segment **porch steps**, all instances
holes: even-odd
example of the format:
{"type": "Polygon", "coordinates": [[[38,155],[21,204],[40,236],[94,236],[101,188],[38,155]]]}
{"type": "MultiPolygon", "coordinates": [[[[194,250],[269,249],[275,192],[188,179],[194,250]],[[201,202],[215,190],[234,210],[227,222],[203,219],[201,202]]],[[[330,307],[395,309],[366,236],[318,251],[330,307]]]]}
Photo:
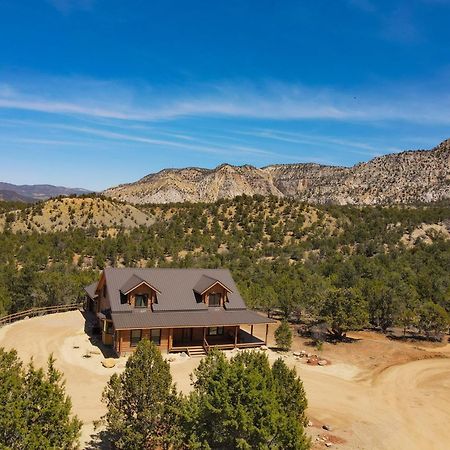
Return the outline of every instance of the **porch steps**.
{"type": "Polygon", "coordinates": [[[191,357],[203,357],[207,355],[207,354],[204,348],[202,347],[188,347],[187,350],[187,354],[191,357]]]}

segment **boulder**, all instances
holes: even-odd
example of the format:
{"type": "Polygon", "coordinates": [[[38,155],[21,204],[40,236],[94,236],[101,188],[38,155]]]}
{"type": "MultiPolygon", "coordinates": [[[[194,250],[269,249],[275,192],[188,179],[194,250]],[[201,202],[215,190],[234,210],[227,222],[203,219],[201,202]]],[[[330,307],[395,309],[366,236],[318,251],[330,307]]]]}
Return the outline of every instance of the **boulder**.
{"type": "Polygon", "coordinates": [[[262,345],[260,348],[261,350],[266,351],[268,350],[268,347],[266,345],[262,345]]]}
{"type": "Polygon", "coordinates": [[[301,352],[299,352],[295,351],[294,353],[293,351],[293,356],[298,357],[300,357],[302,355],[301,352]]]}
{"type": "Polygon", "coordinates": [[[325,424],[321,427],[325,430],[328,431],[332,431],[332,427],[328,424],[325,424]]]}
{"type": "Polygon", "coordinates": [[[114,358],[107,358],[102,361],[102,363],[103,367],[107,368],[111,368],[115,367],[116,363],[116,362],[114,358]]]}
{"type": "Polygon", "coordinates": [[[324,366],[328,364],[328,361],[326,360],[319,360],[318,363],[319,366],[324,366]]]}

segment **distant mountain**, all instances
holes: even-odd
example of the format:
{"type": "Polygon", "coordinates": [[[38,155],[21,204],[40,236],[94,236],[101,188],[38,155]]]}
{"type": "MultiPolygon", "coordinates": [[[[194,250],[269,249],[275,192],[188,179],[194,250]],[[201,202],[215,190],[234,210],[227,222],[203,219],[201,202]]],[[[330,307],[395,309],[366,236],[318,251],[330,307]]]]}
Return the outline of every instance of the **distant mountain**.
{"type": "Polygon", "coordinates": [[[60,186],[48,185],[17,185],[8,183],[0,182],[0,199],[4,200],[15,201],[33,202],[35,201],[48,199],[52,197],[56,197],[61,195],[66,196],[77,194],[86,194],[92,192],[92,191],[79,188],[69,188],[60,186]]]}
{"type": "Polygon", "coordinates": [[[213,169],[194,168],[176,169],[166,169],[154,174],[148,175],[136,182],[107,189],[104,195],[120,200],[136,204],[182,202],[212,202],[222,198],[231,198],[241,194],[252,195],[257,194],[284,197],[292,197],[306,202],[320,204],[382,204],[427,202],[450,199],[450,138],[431,150],[422,150],[410,151],[378,157],[366,163],[361,163],[351,167],[340,167],[315,164],[296,164],[274,165],[258,168],[249,165],[239,166],[223,164],[213,169]]]}
{"type": "Polygon", "coordinates": [[[15,201],[27,203],[31,203],[37,201],[31,197],[25,196],[11,190],[1,189],[0,192],[0,201],[15,201]]]}

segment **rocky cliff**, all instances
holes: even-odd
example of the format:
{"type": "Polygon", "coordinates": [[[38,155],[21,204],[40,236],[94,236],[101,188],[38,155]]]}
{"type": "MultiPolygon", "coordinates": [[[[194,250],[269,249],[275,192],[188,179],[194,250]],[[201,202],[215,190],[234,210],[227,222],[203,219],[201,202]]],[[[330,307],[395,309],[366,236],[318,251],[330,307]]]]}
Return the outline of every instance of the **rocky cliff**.
{"type": "Polygon", "coordinates": [[[338,167],[315,164],[295,164],[275,165],[259,168],[248,165],[238,166],[223,164],[214,169],[191,168],[179,169],[166,169],[155,174],[151,174],[134,183],[122,185],[108,189],[103,193],[113,198],[136,204],[180,202],[212,202],[222,198],[231,198],[241,194],[252,195],[257,194],[293,197],[310,203],[361,204],[382,204],[427,202],[450,199],[450,138],[431,150],[422,150],[410,151],[378,157],[368,162],[358,164],[352,167],[338,167]]]}

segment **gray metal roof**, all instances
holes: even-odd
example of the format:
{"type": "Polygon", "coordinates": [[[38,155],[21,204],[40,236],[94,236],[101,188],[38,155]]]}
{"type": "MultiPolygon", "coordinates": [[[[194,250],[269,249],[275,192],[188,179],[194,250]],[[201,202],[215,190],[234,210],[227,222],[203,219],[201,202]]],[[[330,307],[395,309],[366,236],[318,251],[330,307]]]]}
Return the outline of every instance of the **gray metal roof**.
{"type": "Polygon", "coordinates": [[[136,310],[128,303],[122,304],[120,300],[120,291],[133,276],[138,278],[155,287],[161,292],[157,294],[157,302],[152,307],[154,312],[163,311],[208,311],[208,306],[204,304],[194,290],[194,288],[204,276],[218,281],[231,290],[228,294],[228,300],[225,305],[225,310],[245,310],[246,306],[238,291],[231,274],[228,269],[188,269],[166,268],[105,268],[104,272],[107,286],[107,296],[109,300],[112,312],[130,312],[136,310]]]}
{"type": "Polygon", "coordinates": [[[112,318],[115,329],[137,329],[160,328],[193,327],[239,325],[244,325],[274,323],[275,321],[250,310],[228,311],[221,308],[210,308],[206,311],[172,312],[154,312],[150,311],[122,312],[112,313],[112,318]]]}
{"type": "Polygon", "coordinates": [[[196,284],[194,285],[193,290],[198,293],[202,294],[206,291],[213,286],[218,283],[222,284],[226,289],[226,290],[230,292],[230,289],[218,280],[209,276],[205,275],[202,275],[196,284]]]}
{"type": "Polygon", "coordinates": [[[155,286],[148,283],[148,281],[144,280],[135,274],[133,274],[125,283],[120,289],[121,292],[125,294],[129,292],[144,283],[155,289],[159,293],[159,289],[155,286]]]}
{"type": "Polygon", "coordinates": [[[89,285],[84,288],[85,291],[91,299],[95,299],[97,297],[96,290],[98,283],[99,282],[95,282],[89,285]]]}

